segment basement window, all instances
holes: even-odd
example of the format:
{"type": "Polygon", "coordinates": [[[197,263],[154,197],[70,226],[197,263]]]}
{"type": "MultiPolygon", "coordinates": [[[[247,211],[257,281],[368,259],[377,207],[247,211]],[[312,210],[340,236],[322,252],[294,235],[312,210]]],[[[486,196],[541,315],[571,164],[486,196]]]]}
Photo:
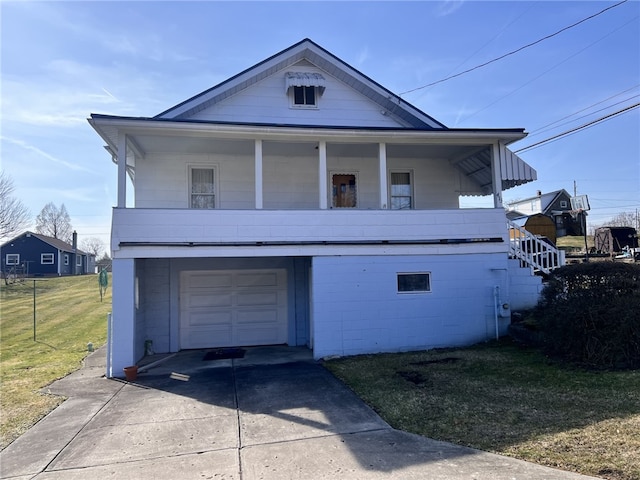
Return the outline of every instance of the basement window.
{"type": "Polygon", "coordinates": [[[398,293],[422,293],[431,292],[430,281],[430,272],[420,272],[416,273],[397,273],[397,289],[398,293]]]}

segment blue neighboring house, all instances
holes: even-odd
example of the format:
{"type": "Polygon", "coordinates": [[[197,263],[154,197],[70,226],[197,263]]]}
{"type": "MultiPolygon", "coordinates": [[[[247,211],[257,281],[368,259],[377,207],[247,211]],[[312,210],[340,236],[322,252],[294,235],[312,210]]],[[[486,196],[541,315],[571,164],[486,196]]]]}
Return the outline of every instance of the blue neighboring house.
{"type": "Polygon", "coordinates": [[[12,271],[28,276],[52,276],[77,275],[95,273],[95,255],[77,249],[77,233],[73,232],[73,244],[51,237],[27,231],[0,246],[1,267],[3,275],[12,271]]]}

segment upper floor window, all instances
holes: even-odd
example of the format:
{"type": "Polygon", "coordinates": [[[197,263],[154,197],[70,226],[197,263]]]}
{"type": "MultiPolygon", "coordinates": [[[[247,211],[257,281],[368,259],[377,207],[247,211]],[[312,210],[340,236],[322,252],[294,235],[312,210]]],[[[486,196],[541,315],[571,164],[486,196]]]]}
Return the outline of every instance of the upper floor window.
{"type": "Polygon", "coordinates": [[[5,261],[6,265],[19,265],[20,261],[20,255],[18,254],[6,254],[5,261]]]}
{"type": "Polygon", "coordinates": [[[317,108],[318,104],[318,98],[324,93],[326,82],[322,74],[315,72],[286,72],[285,77],[285,91],[290,97],[292,107],[296,107],[317,108]]]}
{"type": "Polygon", "coordinates": [[[561,200],[560,203],[560,208],[566,209],[567,207],[568,209],[568,202],[565,200],[561,200]]]}
{"type": "Polygon", "coordinates": [[[41,264],[45,265],[49,265],[54,264],[54,254],[52,253],[42,253],[41,256],[41,264]]]}
{"type": "Polygon", "coordinates": [[[390,172],[390,209],[409,209],[413,208],[411,172],[390,172]]]}
{"type": "Polygon", "coordinates": [[[215,168],[190,168],[190,208],[205,209],[214,209],[216,204],[215,172],[215,168]]]}
{"type": "Polygon", "coordinates": [[[294,105],[299,106],[316,106],[316,96],[315,87],[309,86],[293,86],[293,97],[294,105]]]}

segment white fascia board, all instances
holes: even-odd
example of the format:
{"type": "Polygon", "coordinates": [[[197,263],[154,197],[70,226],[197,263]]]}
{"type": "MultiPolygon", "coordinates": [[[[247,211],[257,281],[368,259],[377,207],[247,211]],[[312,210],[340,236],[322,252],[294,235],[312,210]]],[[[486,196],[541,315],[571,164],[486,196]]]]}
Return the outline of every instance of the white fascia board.
{"type": "Polygon", "coordinates": [[[498,140],[508,143],[524,138],[526,133],[517,131],[481,130],[387,130],[344,128],[289,127],[197,123],[148,119],[105,118],[93,120],[92,124],[98,133],[112,146],[114,139],[107,139],[108,133],[103,135],[101,127],[112,127],[129,135],[144,134],[152,135],[213,136],[242,139],[269,139],[307,141],[323,140],[328,141],[414,143],[418,142],[447,144],[453,141],[459,144],[490,144],[498,140]]]}

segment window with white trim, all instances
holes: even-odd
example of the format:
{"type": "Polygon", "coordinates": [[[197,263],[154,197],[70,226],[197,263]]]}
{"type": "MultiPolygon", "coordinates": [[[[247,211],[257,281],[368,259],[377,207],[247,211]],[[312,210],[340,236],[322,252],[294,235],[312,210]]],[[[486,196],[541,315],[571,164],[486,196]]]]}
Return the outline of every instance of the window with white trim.
{"type": "Polygon", "coordinates": [[[42,253],[41,256],[41,264],[44,265],[50,265],[54,264],[54,254],[52,253],[42,253]]]}
{"type": "Polygon", "coordinates": [[[418,272],[414,273],[397,273],[397,289],[398,293],[424,293],[431,292],[430,272],[418,272]]]}
{"type": "Polygon", "coordinates": [[[317,72],[285,72],[285,89],[290,100],[290,106],[294,108],[317,108],[319,98],[323,93],[326,87],[326,81],[323,75],[317,72]]]}
{"type": "Polygon", "coordinates": [[[392,171],[390,174],[390,208],[396,210],[409,209],[413,209],[413,196],[411,176],[412,178],[411,171],[392,171]]]}
{"type": "Polygon", "coordinates": [[[291,89],[293,90],[293,106],[316,106],[316,98],[317,96],[316,91],[316,87],[310,86],[295,86],[291,89]]]}
{"type": "Polygon", "coordinates": [[[5,259],[5,264],[8,265],[19,265],[20,261],[20,254],[6,254],[5,259]]]}
{"type": "Polygon", "coordinates": [[[215,182],[216,178],[215,172],[215,168],[211,167],[190,167],[190,208],[199,209],[214,209],[216,206],[216,186],[215,182]]]}
{"type": "Polygon", "coordinates": [[[565,200],[561,200],[560,203],[560,208],[566,209],[567,207],[568,209],[568,202],[565,200]]]}
{"type": "Polygon", "coordinates": [[[78,267],[82,266],[82,256],[78,254],[77,256],[76,254],[76,266],[78,266],[78,267]]]}
{"type": "Polygon", "coordinates": [[[69,256],[68,254],[64,254],[64,265],[67,266],[69,265],[69,256]]]}

